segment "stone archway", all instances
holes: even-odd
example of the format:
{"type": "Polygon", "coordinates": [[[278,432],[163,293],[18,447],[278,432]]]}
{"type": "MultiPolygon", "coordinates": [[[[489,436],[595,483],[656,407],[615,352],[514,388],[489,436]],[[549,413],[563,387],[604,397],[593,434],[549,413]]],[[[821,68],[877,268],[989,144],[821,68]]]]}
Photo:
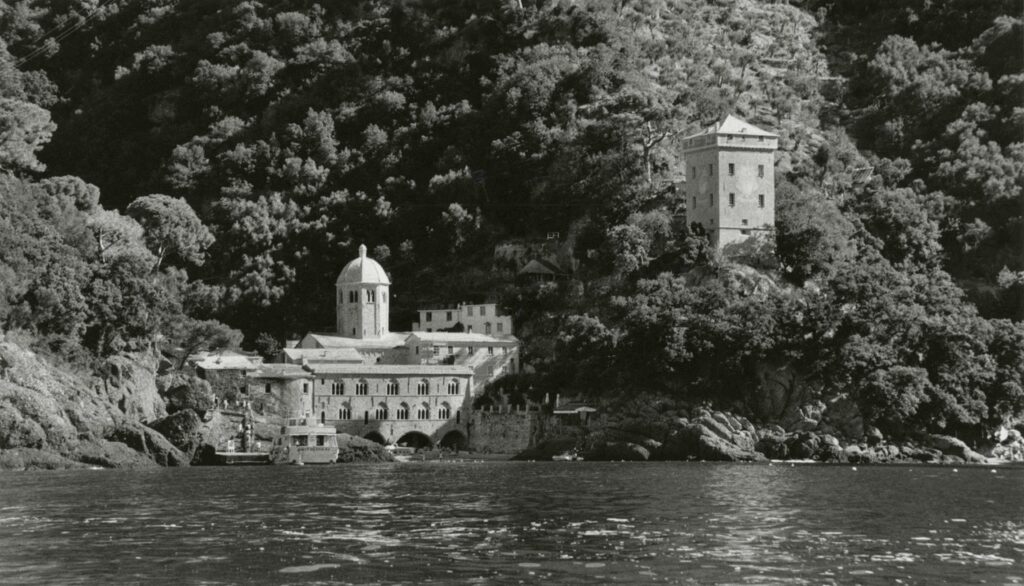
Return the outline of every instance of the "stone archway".
{"type": "Polygon", "coordinates": [[[467,443],[466,436],[461,431],[453,430],[446,433],[438,443],[439,447],[457,450],[465,450],[467,447],[467,443]]]}
{"type": "Polygon", "coordinates": [[[417,449],[429,448],[433,447],[433,443],[427,435],[421,432],[415,431],[410,431],[401,436],[397,441],[396,444],[400,446],[408,446],[417,449]]]}
{"type": "Polygon", "coordinates": [[[386,442],[383,436],[377,431],[372,431],[363,436],[367,440],[373,441],[382,445],[384,445],[386,442]]]}

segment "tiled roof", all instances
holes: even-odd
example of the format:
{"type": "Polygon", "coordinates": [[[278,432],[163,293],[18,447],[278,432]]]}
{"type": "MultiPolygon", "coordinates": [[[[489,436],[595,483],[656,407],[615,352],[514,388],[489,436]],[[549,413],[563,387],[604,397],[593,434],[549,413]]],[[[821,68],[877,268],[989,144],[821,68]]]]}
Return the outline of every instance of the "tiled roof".
{"type": "Polygon", "coordinates": [[[319,348],[342,348],[371,349],[375,350],[392,348],[404,345],[410,333],[404,332],[391,332],[379,338],[360,339],[345,337],[335,334],[308,333],[307,337],[311,338],[319,348]]]}
{"type": "Polygon", "coordinates": [[[473,369],[464,366],[425,364],[404,365],[370,364],[357,365],[353,364],[313,364],[308,367],[315,375],[328,374],[350,374],[357,375],[361,374],[383,376],[391,375],[404,376],[427,375],[473,375],[473,369]]]}
{"type": "Polygon", "coordinates": [[[434,343],[491,343],[499,345],[519,342],[514,336],[508,335],[497,337],[484,334],[475,333],[453,332],[415,332],[410,335],[410,339],[415,339],[423,342],[434,343]]]}
{"type": "Polygon", "coordinates": [[[695,134],[685,137],[690,138],[698,136],[713,134],[741,134],[751,136],[759,136],[777,138],[777,135],[763,130],[743,120],[731,115],[727,115],[723,120],[712,125],[695,134]]]}
{"type": "Polygon", "coordinates": [[[259,365],[261,366],[248,374],[249,378],[293,378],[312,377],[311,373],[305,369],[300,365],[293,364],[273,363],[259,365]]]}
{"type": "Polygon", "coordinates": [[[362,355],[355,348],[347,347],[340,348],[315,348],[311,349],[303,348],[289,348],[282,351],[291,361],[298,361],[305,359],[311,362],[324,362],[324,361],[361,363],[363,359],[362,355]]]}

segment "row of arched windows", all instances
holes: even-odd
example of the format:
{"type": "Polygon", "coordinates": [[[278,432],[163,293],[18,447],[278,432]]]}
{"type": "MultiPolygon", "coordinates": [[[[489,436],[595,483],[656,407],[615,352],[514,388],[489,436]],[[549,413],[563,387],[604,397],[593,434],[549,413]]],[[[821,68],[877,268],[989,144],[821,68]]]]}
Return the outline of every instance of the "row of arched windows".
{"type": "MultiPolygon", "coordinates": [[[[381,404],[374,408],[372,415],[374,420],[388,420],[391,413],[387,405],[381,404]]],[[[399,420],[409,420],[411,414],[410,407],[403,402],[394,413],[394,419],[399,420]]],[[[417,407],[415,414],[417,419],[422,420],[430,419],[431,410],[429,405],[425,403],[417,407]]],[[[451,418],[451,407],[446,403],[438,407],[436,414],[437,418],[442,420],[451,418]]],[[[338,420],[352,420],[352,411],[349,405],[345,405],[338,412],[338,420]]],[[[321,411],[320,418],[321,422],[326,421],[326,411],[321,411]]],[[[364,412],[364,420],[368,421],[370,418],[370,411],[364,412]]]]}
{"type": "MultiPolygon", "coordinates": [[[[387,395],[396,396],[400,394],[400,386],[398,380],[392,379],[385,384],[385,391],[387,395]]],[[[366,380],[360,379],[355,386],[355,395],[365,396],[369,394],[369,385],[366,380]]],[[[343,381],[337,380],[331,381],[331,395],[345,395],[345,385],[343,381]]],[[[430,395],[430,384],[425,378],[417,382],[416,388],[418,395],[430,395]]],[[[460,382],[457,380],[450,380],[445,386],[448,395],[456,395],[460,394],[460,382]]]]}

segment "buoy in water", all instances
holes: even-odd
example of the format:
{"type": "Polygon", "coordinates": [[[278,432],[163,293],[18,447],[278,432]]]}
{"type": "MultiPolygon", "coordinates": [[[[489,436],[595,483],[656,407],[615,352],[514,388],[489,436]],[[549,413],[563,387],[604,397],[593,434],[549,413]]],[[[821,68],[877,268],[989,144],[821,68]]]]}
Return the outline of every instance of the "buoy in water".
{"type": "Polygon", "coordinates": [[[852,466],[854,467],[851,467],[852,471],[857,471],[857,467],[856,466],[852,466]]]}

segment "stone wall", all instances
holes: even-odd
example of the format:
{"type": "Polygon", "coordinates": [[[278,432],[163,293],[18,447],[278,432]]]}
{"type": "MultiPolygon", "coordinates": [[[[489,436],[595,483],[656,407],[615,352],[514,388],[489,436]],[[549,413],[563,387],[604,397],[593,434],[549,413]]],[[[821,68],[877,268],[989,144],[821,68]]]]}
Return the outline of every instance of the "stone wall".
{"type": "Polygon", "coordinates": [[[536,442],[539,431],[539,413],[535,411],[518,411],[514,410],[492,411],[477,410],[472,413],[471,421],[470,448],[474,451],[486,453],[519,453],[536,442]]]}

